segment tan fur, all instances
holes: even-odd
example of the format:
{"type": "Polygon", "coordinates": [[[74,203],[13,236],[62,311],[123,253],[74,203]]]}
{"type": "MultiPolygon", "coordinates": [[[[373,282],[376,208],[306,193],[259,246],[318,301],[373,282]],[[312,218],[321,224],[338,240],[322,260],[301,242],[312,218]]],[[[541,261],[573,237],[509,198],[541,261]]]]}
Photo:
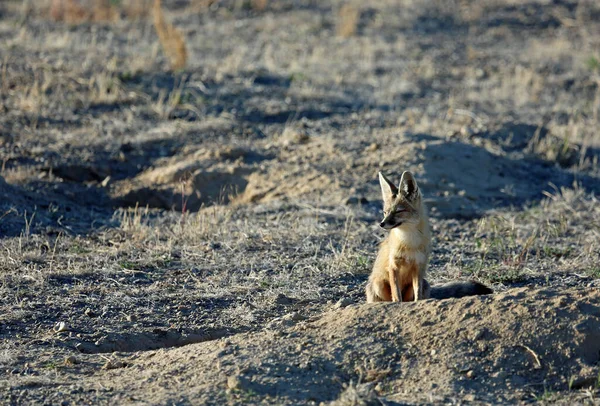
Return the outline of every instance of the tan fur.
{"type": "Polygon", "coordinates": [[[390,301],[415,301],[428,298],[430,294],[430,287],[425,278],[431,246],[431,240],[427,214],[420,192],[414,180],[415,190],[408,196],[403,184],[405,176],[412,180],[412,174],[405,172],[399,187],[395,188],[382,174],[380,178],[384,201],[384,212],[386,216],[382,224],[382,228],[386,222],[401,223],[392,229],[380,246],[375,263],[366,288],[367,302],[390,301]],[[401,208],[401,212],[395,215],[397,208],[401,208]]]}
{"type": "Polygon", "coordinates": [[[185,67],[187,60],[187,50],[184,38],[180,31],[175,28],[171,23],[167,21],[162,10],[161,0],[155,0],[153,5],[154,25],[163,50],[170,60],[172,69],[175,70],[183,69],[185,67]]]}
{"type": "Polygon", "coordinates": [[[484,295],[493,293],[492,289],[475,281],[456,282],[431,288],[425,277],[431,246],[431,239],[426,208],[416,181],[410,172],[404,172],[398,188],[380,172],[379,176],[384,206],[384,218],[379,226],[390,231],[380,246],[366,289],[367,302],[394,301],[414,301],[432,298],[438,299],[453,298],[475,295],[484,295]]]}

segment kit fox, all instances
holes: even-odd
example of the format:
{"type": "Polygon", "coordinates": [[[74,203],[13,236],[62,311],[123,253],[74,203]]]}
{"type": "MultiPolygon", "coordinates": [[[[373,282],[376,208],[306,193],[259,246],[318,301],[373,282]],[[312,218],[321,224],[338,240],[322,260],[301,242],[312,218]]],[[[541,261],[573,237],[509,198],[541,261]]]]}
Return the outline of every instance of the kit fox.
{"type": "Polygon", "coordinates": [[[397,187],[380,172],[379,176],[384,208],[384,218],[379,225],[390,232],[381,245],[366,288],[367,302],[390,301],[414,301],[426,299],[431,297],[439,299],[492,293],[491,289],[476,282],[455,282],[432,288],[425,279],[427,266],[431,247],[431,239],[427,213],[420,190],[412,174],[405,170],[397,187]]]}

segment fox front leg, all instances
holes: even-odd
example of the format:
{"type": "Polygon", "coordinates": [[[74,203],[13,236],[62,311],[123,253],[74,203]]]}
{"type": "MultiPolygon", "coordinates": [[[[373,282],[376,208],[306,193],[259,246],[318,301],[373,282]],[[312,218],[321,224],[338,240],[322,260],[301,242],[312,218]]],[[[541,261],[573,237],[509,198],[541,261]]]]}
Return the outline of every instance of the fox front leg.
{"type": "Polygon", "coordinates": [[[413,287],[414,301],[422,300],[424,299],[423,294],[423,280],[418,274],[414,276],[413,277],[413,287]]]}
{"type": "Polygon", "coordinates": [[[397,276],[397,269],[394,267],[389,267],[388,271],[389,275],[389,280],[391,292],[392,300],[394,302],[402,302],[402,295],[401,297],[398,281],[399,283],[397,276]]]}

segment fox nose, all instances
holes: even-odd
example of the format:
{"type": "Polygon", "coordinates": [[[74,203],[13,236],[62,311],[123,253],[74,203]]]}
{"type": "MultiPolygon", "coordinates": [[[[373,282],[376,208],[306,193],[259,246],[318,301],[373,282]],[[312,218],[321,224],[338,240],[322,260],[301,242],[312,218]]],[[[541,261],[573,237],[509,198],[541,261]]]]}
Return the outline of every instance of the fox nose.
{"type": "Polygon", "coordinates": [[[384,228],[385,224],[385,221],[383,221],[379,223],[379,226],[382,228],[384,228]]]}

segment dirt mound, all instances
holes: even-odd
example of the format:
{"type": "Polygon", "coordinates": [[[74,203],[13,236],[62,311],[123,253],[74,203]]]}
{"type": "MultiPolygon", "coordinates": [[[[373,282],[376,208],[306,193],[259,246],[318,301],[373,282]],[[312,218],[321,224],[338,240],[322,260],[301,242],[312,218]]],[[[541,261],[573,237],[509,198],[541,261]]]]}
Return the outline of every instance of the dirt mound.
{"type": "Polygon", "coordinates": [[[269,146],[277,151],[278,159],[270,163],[269,167],[254,173],[248,178],[248,184],[243,194],[236,201],[240,203],[254,203],[297,198],[302,197],[314,202],[326,199],[329,204],[339,204],[350,193],[339,184],[339,175],[340,169],[345,168],[350,160],[349,155],[339,148],[333,140],[323,137],[311,137],[301,130],[286,129],[281,135],[276,144],[269,146]]]}
{"type": "Polygon", "coordinates": [[[242,203],[266,201],[310,195],[316,191],[322,191],[333,185],[332,179],[328,176],[315,170],[310,169],[297,172],[287,172],[275,170],[265,173],[253,173],[248,179],[248,184],[244,192],[237,201],[242,203]]]}
{"type": "Polygon", "coordinates": [[[197,211],[202,205],[237,203],[255,203],[302,197],[314,199],[327,195],[328,201],[342,202],[345,195],[337,181],[335,166],[343,166],[347,158],[328,140],[314,140],[303,133],[285,131],[276,143],[257,147],[226,145],[203,147],[192,153],[178,155],[157,161],[152,167],[133,178],[117,182],[110,193],[119,206],[143,206],[180,210],[185,205],[187,210],[197,211]]]}
{"type": "MultiPolygon", "coordinates": [[[[242,334],[219,340],[133,356],[127,371],[104,371],[94,378],[112,386],[120,393],[142,399],[152,392],[154,402],[167,403],[183,400],[194,403],[235,401],[240,403],[263,398],[273,403],[290,403],[335,400],[344,390],[345,384],[352,382],[369,386],[366,392],[392,402],[447,402],[459,393],[461,398],[488,402],[526,400],[549,389],[566,389],[569,385],[582,386],[591,383],[593,366],[600,360],[600,292],[593,290],[573,290],[568,292],[546,289],[517,289],[491,296],[400,304],[353,305],[339,310],[333,309],[318,320],[299,321],[296,325],[283,330],[274,329],[252,334],[242,334]]],[[[299,316],[289,320],[302,320],[299,316]]]]}
{"type": "Polygon", "coordinates": [[[196,211],[203,205],[218,203],[228,203],[232,197],[244,191],[248,183],[247,178],[253,171],[255,164],[266,157],[248,148],[232,146],[213,148],[201,148],[193,153],[181,156],[175,156],[158,161],[154,166],[138,175],[133,179],[128,179],[116,184],[111,193],[115,201],[122,206],[146,206],[158,208],[173,209],[181,211],[185,205],[186,210],[196,211]]]}

